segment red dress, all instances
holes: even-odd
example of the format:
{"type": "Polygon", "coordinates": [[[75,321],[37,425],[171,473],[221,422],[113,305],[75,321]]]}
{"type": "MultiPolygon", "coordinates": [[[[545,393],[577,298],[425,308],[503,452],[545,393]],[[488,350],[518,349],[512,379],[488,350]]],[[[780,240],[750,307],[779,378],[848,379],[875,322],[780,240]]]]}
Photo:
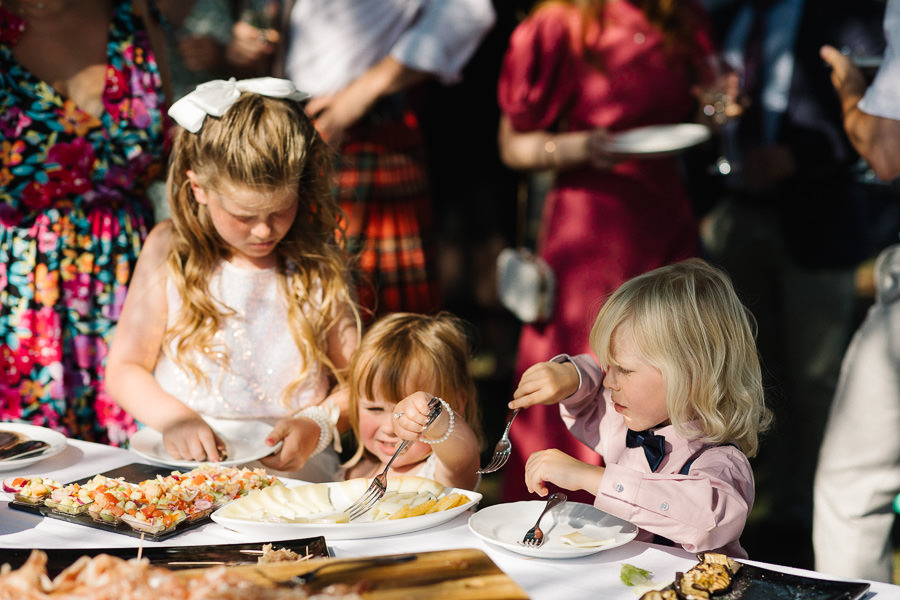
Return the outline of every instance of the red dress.
{"type": "MultiPolygon", "coordinates": [[[[641,10],[625,0],[607,2],[604,27],[594,22],[583,36],[577,9],[557,2],[543,7],[515,28],[503,63],[498,90],[499,105],[517,131],[549,130],[574,131],[603,127],[615,132],[642,126],[691,121],[695,104],[689,83],[712,49],[704,14],[697,8],[698,32],[692,49],[665,49],[662,33],[647,22],[641,10]],[[592,60],[585,59],[579,48],[586,45],[592,49],[592,60]]],[[[558,282],[555,312],[547,323],[526,325],[522,330],[516,364],[516,381],[527,367],[561,353],[576,354],[590,352],[588,334],[604,298],[626,280],[648,270],[692,256],[698,253],[697,226],[676,157],[623,161],[610,170],[597,170],[588,167],[559,172],[544,204],[538,252],[553,269],[558,282]]],[[[520,413],[511,430],[513,453],[505,470],[503,500],[512,501],[529,497],[522,475],[527,457],[535,451],[555,447],[586,462],[601,464],[602,458],[570,435],[562,423],[557,406],[534,406],[520,413]]]]}

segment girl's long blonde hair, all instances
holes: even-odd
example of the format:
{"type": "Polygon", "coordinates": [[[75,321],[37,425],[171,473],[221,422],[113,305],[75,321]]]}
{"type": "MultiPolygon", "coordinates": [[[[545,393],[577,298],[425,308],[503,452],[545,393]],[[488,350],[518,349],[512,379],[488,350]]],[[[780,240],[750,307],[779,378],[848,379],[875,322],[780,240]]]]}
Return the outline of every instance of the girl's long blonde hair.
{"type": "Polygon", "coordinates": [[[463,416],[481,444],[480,416],[475,385],[469,370],[470,351],[466,323],[448,312],[441,312],[435,315],[407,313],[392,313],[374,322],[364,336],[351,364],[349,380],[349,419],[357,444],[356,452],[344,465],[348,467],[355,465],[364,456],[377,460],[369,455],[361,441],[358,415],[360,398],[376,398],[395,403],[414,391],[422,390],[444,399],[455,412],[463,416]]]}
{"type": "Polygon", "coordinates": [[[605,367],[612,364],[612,339],[617,327],[628,328],[643,357],[663,374],[669,418],[680,434],[690,439],[701,439],[713,444],[736,443],[747,456],[754,456],[758,449],[758,434],[768,428],[772,417],[764,402],[761,372],[752,326],[752,317],[740,301],[728,276],[700,259],[690,260],[654,270],[629,280],[615,291],[601,308],[590,335],[590,344],[600,364],[605,367]]]}
{"type": "Polygon", "coordinates": [[[220,119],[208,116],[196,135],[180,128],[175,138],[168,173],[168,195],[174,228],[168,262],[170,273],[183,304],[172,327],[166,333],[165,351],[174,343],[173,361],[185,368],[198,383],[207,379],[190,357],[196,352],[218,357],[228,366],[227,349],[215,347],[214,336],[231,312],[211,296],[208,284],[219,262],[230,257],[231,249],[215,230],[206,206],[195,200],[186,171],[193,170],[202,188],[220,191],[222,183],[267,194],[296,189],[299,206],[291,229],[275,248],[279,283],[288,305],[288,327],[305,363],[281,398],[285,405],[316,363],[324,365],[335,382],[344,376],[327,356],[326,333],[349,309],[360,323],[351,288],[347,256],[344,250],[340,209],[332,193],[332,154],[299,103],[245,92],[220,119]]]}

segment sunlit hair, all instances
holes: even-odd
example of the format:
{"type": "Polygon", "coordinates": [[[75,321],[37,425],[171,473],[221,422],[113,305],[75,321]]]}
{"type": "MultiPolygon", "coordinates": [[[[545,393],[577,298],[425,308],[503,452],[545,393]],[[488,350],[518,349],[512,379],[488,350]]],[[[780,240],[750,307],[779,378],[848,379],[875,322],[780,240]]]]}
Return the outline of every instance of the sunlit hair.
{"type": "MultiPolygon", "coordinates": [[[[663,36],[667,50],[691,51],[695,45],[694,36],[699,26],[696,10],[690,7],[690,3],[679,0],[637,0],[630,2],[640,8],[649,23],[659,29],[663,36]]],[[[556,4],[576,6],[580,15],[580,31],[575,41],[579,48],[587,48],[586,40],[589,35],[592,24],[597,22],[598,16],[602,14],[609,0],[545,0],[535,5],[533,11],[538,11],[544,6],[556,4]]],[[[606,69],[597,57],[587,56],[586,60],[601,70],[606,69]]],[[[605,24],[600,23],[601,28],[605,24]]]]}
{"type": "Polygon", "coordinates": [[[359,419],[360,398],[378,399],[387,402],[396,403],[415,391],[424,391],[444,399],[456,413],[463,416],[476,435],[481,446],[481,432],[479,411],[474,381],[469,371],[470,349],[466,323],[448,312],[441,312],[435,315],[404,313],[392,313],[376,321],[366,332],[351,364],[349,379],[349,420],[358,446],[354,455],[344,465],[353,467],[367,452],[360,438],[359,419]]]}
{"type": "Polygon", "coordinates": [[[758,434],[766,429],[771,421],[771,412],[765,407],[760,365],[749,313],[740,301],[727,274],[698,259],[691,260],[654,270],[629,280],[615,291],[601,308],[590,335],[590,345],[604,370],[616,363],[612,351],[613,336],[619,326],[632,334],[639,353],[662,373],[670,419],[680,434],[690,439],[701,439],[710,443],[736,443],[747,456],[754,456],[758,449],[758,434]]]}
{"type": "Polygon", "coordinates": [[[185,368],[197,381],[207,381],[190,356],[201,352],[228,362],[227,350],[216,346],[213,337],[231,311],[214,300],[207,285],[221,260],[229,258],[232,250],[216,231],[206,206],[195,200],[186,172],[192,170],[202,188],[221,193],[223,187],[250,189],[266,196],[296,190],[298,201],[297,215],[289,231],[274,249],[280,288],[288,303],[288,327],[305,363],[281,399],[286,404],[317,362],[325,367],[337,382],[344,376],[327,356],[326,333],[349,308],[360,322],[351,290],[341,225],[341,211],[332,193],[332,155],[298,102],[245,92],[220,119],[207,116],[201,129],[195,135],[179,127],[174,142],[168,173],[168,196],[175,231],[167,263],[183,304],[173,326],[166,332],[166,351],[174,341],[174,361],[185,368]]]}

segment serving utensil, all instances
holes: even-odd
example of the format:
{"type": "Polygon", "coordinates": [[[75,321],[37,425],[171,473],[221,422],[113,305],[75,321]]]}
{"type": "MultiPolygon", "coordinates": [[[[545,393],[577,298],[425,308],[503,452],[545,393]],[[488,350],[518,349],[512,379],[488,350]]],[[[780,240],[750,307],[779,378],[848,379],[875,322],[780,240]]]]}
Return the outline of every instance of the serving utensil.
{"type": "Polygon", "coordinates": [[[42,453],[48,450],[50,446],[47,442],[39,440],[28,440],[16,443],[4,449],[0,450],[0,460],[20,459],[37,455],[42,453]]]}
{"type": "Polygon", "coordinates": [[[540,527],[540,523],[545,514],[553,508],[567,500],[567,496],[560,492],[554,492],[548,499],[534,526],[527,531],[520,543],[522,545],[528,546],[536,548],[542,546],[545,541],[545,536],[540,527]]]}
{"type": "Polygon", "coordinates": [[[357,558],[342,560],[333,560],[319,566],[303,574],[292,577],[289,581],[293,585],[307,584],[316,579],[321,572],[327,568],[334,568],[352,564],[352,568],[358,568],[362,566],[381,566],[408,562],[416,560],[417,556],[413,554],[402,555],[377,557],[357,558]]]}
{"type": "MultiPolygon", "coordinates": [[[[351,521],[361,516],[370,510],[384,495],[386,491],[386,482],[388,470],[393,462],[413,441],[405,439],[397,448],[395,452],[386,465],[382,472],[375,476],[366,492],[346,510],[351,521]]],[[[433,397],[429,402],[429,415],[423,431],[429,427],[441,413],[442,407],[439,399],[433,397]]]]}
{"type": "Polygon", "coordinates": [[[517,408],[512,411],[509,416],[503,433],[500,439],[497,443],[494,449],[494,453],[490,462],[484,467],[477,471],[478,474],[485,474],[492,473],[500,469],[505,465],[509,458],[511,453],[511,443],[509,439],[509,433],[512,423],[520,409],[517,408]]]}
{"type": "Polygon", "coordinates": [[[0,450],[4,450],[26,439],[27,438],[20,433],[6,430],[0,430],[0,450]]]}

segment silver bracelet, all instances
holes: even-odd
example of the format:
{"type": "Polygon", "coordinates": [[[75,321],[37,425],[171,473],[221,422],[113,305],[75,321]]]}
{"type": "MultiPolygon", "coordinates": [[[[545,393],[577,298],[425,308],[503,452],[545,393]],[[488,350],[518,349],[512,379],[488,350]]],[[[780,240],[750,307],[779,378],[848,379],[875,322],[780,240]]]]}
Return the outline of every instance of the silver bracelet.
{"type": "Polygon", "coordinates": [[[311,406],[303,409],[294,415],[296,417],[301,417],[309,419],[315,422],[320,428],[320,432],[317,444],[310,457],[314,456],[327,448],[334,438],[335,422],[327,409],[321,406],[311,406]]]}
{"type": "Polygon", "coordinates": [[[446,401],[440,398],[435,397],[442,405],[443,409],[446,410],[449,416],[449,422],[448,427],[445,433],[441,438],[434,440],[425,439],[424,434],[420,438],[421,441],[427,444],[433,445],[442,443],[449,438],[454,428],[455,420],[454,412],[446,401]]]}

